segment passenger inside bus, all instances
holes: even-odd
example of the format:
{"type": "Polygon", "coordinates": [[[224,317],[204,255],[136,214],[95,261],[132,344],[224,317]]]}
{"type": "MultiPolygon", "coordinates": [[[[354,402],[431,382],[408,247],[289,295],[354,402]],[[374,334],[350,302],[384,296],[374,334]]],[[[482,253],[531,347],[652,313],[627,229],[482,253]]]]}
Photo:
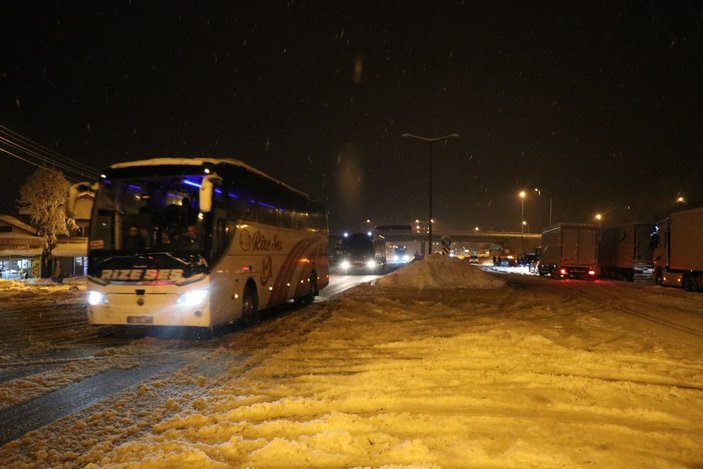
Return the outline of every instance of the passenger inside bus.
{"type": "Polygon", "coordinates": [[[160,234],[160,245],[164,247],[168,247],[171,246],[172,242],[170,231],[167,229],[163,229],[160,234]]]}
{"type": "Polygon", "coordinates": [[[198,226],[194,224],[190,224],[187,228],[185,234],[181,240],[181,244],[183,248],[190,249],[198,249],[200,246],[200,231],[198,226]]]}
{"type": "Polygon", "coordinates": [[[139,228],[135,223],[129,226],[127,231],[127,235],[125,238],[124,247],[128,250],[143,250],[146,246],[146,239],[141,232],[139,228]]]}

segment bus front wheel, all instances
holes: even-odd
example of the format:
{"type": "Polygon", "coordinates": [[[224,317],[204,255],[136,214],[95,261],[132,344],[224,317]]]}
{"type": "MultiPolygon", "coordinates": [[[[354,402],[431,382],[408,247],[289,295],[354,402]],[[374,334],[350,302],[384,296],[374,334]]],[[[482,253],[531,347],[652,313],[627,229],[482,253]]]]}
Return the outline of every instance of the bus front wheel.
{"type": "Polygon", "coordinates": [[[260,318],[258,307],[258,297],[255,286],[251,283],[248,283],[244,290],[242,302],[242,308],[241,321],[246,326],[259,322],[260,318]]]}

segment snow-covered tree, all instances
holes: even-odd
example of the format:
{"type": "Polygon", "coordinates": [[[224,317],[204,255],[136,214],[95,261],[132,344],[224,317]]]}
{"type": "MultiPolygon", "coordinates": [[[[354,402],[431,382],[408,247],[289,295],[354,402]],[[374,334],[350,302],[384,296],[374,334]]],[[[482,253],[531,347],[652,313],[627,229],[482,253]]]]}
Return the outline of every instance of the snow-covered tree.
{"type": "Polygon", "coordinates": [[[64,200],[70,184],[61,171],[55,168],[41,167],[32,174],[20,189],[20,197],[17,201],[20,213],[29,215],[32,223],[37,227],[39,235],[46,238],[48,252],[55,248],[58,235],[67,235],[76,227],[75,220],[66,218],[63,208],[64,200]]]}

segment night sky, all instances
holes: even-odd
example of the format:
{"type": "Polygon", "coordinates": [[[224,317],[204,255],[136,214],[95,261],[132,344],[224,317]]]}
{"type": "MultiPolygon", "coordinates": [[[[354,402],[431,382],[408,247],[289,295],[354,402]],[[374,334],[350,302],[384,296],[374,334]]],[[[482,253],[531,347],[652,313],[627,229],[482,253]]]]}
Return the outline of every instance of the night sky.
{"type": "MultiPolygon", "coordinates": [[[[689,207],[703,206],[703,2],[462,2],[318,1],[146,2],[138,1],[44,2],[0,1],[0,124],[66,156],[98,168],[118,162],[160,156],[218,156],[238,158],[310,194],[329,206],[331,230],[358,230],[368,217],[375,224],[400,224],[427,217],[429,149],[425,143],[400,137],[405,132],[433,138],[457,132],[461,137],[434,145],[434,231],[489,229],[520,231],[520,189],[530,191],[523,207],[532,232],[548,224],[549,191],[553,196],[553,221],[593,221],[595,212],[605,212],[605,221],[654,221],[672,209],[675,198],[683,194],[689,207]],[[533,187],[545,190],[539,198],[533,187]]],[[[0,194],[0,213],[14,213],[20,186],[35,168],[0,152],[3,185],[0,194]]]]}

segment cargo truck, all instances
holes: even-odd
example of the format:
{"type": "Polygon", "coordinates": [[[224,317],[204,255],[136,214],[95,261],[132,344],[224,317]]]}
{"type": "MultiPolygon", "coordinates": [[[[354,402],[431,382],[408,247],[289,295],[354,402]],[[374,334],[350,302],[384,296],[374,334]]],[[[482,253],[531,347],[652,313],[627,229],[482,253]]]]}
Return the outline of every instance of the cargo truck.
{"type": "Polygon", "coordinates": [[[703,207],[673,213],[658,224],[655,232],[652,236],[654,275],[656,284],[661,285],[681,287],[689,291],[703,289],[703,207]]]}
{"type": "Polygon", "coordinates": [[[538,269],[539,275],[550,275],[554,278],[595,278],[597,274],[597,248],[598,226],[594,224],[574,223],[559,223],[547,229],[542,233],[540,259],[538,269]]]}
{"type": "Polygon", "coordinates": [[[598,248],[598,264],[600,276],[604,278],[633,281],[652,281],[653,275],[651,236],[655,229],[655,224],[639,223],[631,223],[622,225],[600,229],[598,248]]]}

